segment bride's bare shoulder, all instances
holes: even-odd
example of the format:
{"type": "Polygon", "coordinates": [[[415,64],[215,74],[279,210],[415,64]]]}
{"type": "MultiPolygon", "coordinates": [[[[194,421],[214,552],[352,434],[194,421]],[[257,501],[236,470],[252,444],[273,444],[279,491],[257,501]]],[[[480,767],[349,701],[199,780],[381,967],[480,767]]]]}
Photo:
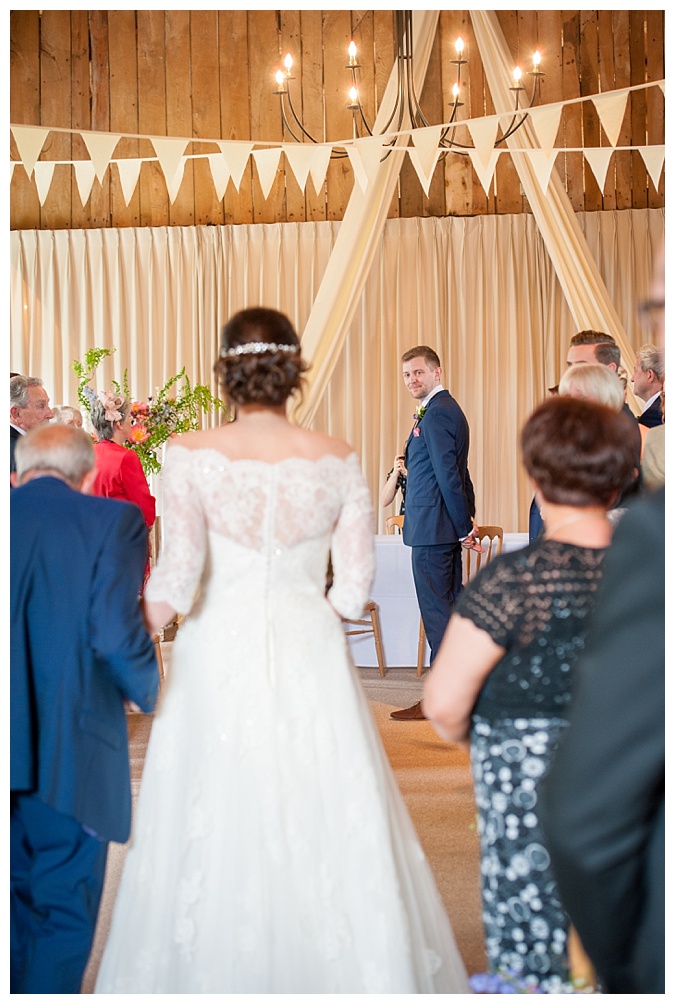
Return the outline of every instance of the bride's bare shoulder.
{"type": "Polygon", "coordinates": [[[173,444],[189,450],[196,450],[208,448],[218,449],[222,441],[224,429],[220,428],[218,429],[196,430],[172,436],[167,445],[170,449],[173,444]]]}
{"type": "Polygon", "coordinates": [[[308,432],[307,435],[311,437],[312,451],[316,457],[322,456],[328,454],[336,456],[342,459],[346,458],[354,453],[354,449],[345,441],[340,438],[317,432],[308,432]]]}

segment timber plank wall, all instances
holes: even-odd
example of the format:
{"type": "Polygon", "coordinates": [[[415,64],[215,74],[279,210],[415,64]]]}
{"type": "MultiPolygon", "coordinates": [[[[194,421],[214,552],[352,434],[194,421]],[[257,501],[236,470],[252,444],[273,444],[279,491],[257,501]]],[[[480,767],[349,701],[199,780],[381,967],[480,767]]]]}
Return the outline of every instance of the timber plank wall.
{"type": "MultiPolygon", "coordinates": [[[[279,141],[283,138],[273,75],[288,50],[296,59],[298,96],[305,126],[322,140],[350,138],[353,125],[345,97],[348,86],[346,46],[354,38],[362,68],[360,94],[372,122],[395,59],[394,12],[390,11],[10,11],[10,111],[11,123],[119,133],[193,137],[186,154],[206,152],[200,138],[279,141]]],[[[349,159],[331,161],[323,188],[317,195],[310,182],[303,193],[290,171],[280,170],[266,199],[251,161],[237,190],[231,181],[219,202],[206,160],[188,160],[179,193],[171,205],[159,163],[144,163],[132,198],[126,206],[116,168],[111,165],[82,206],[72,165],[58,163],[48,196],[41,207],[34,182],[20,166],[13,171],[10,195],[11,229],[46,229],[294,222],[343,218],[354,182],[349,159]]],[[[664,11],[564,11],[498,11],[498,17],[515,62],[526,68],[536,47],[542,52],[542,103],[552,103],[664,78],[664,11]]],[[[501,156],[487,197],[467,158],[449,156],[438,162],[427,196],[406,157],[389,217],[459,216],[529,212],[511,157],[501,156]]],[[[614,153],[602,192],[581,152],[559,152],[555,165],[576,211],[664,207],[665,170],[657,190],[637,150],[614,153]]],[[[421,104],[429,123],[447,121],[450,89],[455,78],[455,39],[461,34],[466,46],[464,119],[494,112],[467,11],[441,11],[421,104]]],[[[664,144],[664,95],[657,87],[631,93],[618,145],[664,144]]],[[[565,107],[556,146],[576,147],[606,145],[592,101],[565,107]]],[[[80,135],[50,131],[40,159],[62,161],[90,157],[80,135]]],[[[154,150],[147,139],[122,138],[114,157],[154,157],[154,150]]],[[[11,136],[10,159],[21,159],[11,136]]]]}

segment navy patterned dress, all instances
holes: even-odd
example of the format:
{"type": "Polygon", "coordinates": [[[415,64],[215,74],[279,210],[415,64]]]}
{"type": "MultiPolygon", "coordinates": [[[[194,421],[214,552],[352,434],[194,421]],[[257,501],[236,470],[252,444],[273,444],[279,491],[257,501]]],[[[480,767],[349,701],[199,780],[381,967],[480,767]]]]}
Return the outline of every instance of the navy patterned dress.
{"type": "Polygon", "coordinates": [[[506,971],[518,976],[536,976],[543,991],[554,994],[569,977],[566,948],[569,920],[561,905],[538,817],[537,795],[567,722],[566,712],[576,664],[583,647],[600,580],[604,551],[539,538],[522,550],[500,556],[480,572],[459,598],[455,611],[488,633],[506,651],[485,682],[472,712],[471,753],[481,847],[482,902],[487,954],[491,972],[506,971]]]}

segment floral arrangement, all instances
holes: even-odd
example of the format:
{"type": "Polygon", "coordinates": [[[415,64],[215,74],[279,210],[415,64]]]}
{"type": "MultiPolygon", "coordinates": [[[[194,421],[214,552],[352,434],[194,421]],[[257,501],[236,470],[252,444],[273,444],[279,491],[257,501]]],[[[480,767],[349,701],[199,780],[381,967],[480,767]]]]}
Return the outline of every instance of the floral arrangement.
{"type": "MultiPolygon", "coordinates": [[[[160,390],[146,401],[132,401],[131,412],[133,423],[130,440],[127,446],[139,455],[146,476],[161,472],[161,463],[157,452],[165,442],[174,435],[199,428],[200,412],[224,411],[228,419],[230,414],[222,401],[214,396],[206,385],[200,384],[192,386],[183,368],[180,372],[168,380],[160,390]]],[[[83,362],[75,360],[72,365],[79,380],[77,395],[80,402],[89,415],[97,394],[89,385],[100,362],[116,350],[95,348],[87,351],[83,362]]],[[[130,399],[126,369],[121,386],[113,380],[115,391],[130,399]]]]}

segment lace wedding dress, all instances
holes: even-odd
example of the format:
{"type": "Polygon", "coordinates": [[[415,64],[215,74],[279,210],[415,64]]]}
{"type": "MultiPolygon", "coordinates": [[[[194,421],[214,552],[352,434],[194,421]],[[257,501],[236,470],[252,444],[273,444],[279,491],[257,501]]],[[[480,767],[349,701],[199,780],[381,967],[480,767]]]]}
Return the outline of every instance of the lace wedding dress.
{"type": "Polygon", "coordinates": [[[361,615],[373,574],[372,508],[357,457],[292,458],[275,463],[230,459],[211,449],[191,450],[176,444],[168,449],[163,478],[165,545],[145,591],[149,600],[164,600],[187,615],[174,641],[169,675],[151,733],[131,840],[95,990],[103,993],[467,993],[467,979],[440,896],[390,768],[349,653],[340,617],[361,615]],[[329,547],[335,578],[327,600],[324,594],[329,547]]]}

